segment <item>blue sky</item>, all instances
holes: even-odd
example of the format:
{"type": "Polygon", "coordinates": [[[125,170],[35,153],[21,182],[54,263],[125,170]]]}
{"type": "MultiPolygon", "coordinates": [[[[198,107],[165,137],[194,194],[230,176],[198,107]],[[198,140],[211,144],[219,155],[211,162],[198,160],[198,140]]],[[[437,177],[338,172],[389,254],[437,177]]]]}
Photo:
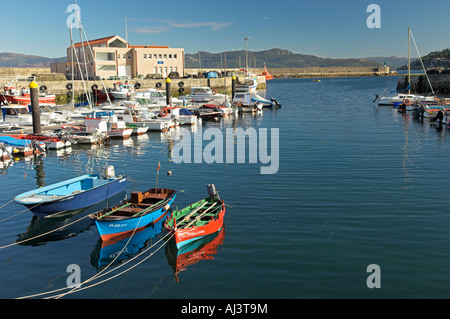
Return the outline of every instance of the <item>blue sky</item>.
{"type": "MultiPolygon", "coordinates": [[[[152,44],[183,48],[187,54],[199,51],[217,52],[246,49],[244,37],[249,37],[248,50],[259,51],[276,47],[299,53],[334,58],[342,58],[374,56],[407,56],[407,28],[411,27],[421,55],[450,47],[450,26],[448,18],[450,11],[450,1],[386,0],[317,0],[313,1],[293,0],[224,1],[176,0],[120,0],[76,0],[81,9],[81,21],[89,40],[117,34],[125,39],[125,16],[128,22],[128,39],[131,44],[139,45],[152,44]],[[381,10],[381,28],[369,29],[365,23],[370,14],[366,10],[369,4],[378,4],[381,10]]],[[[69,41],[69,30],[66,23],[71,13],[65,11],[74,0],[23,0],[8,3],[8,10],[2,10],[1,21],[3,34],[0,43],[0,52],[11,52],[53,57],[65,56],[69,41]]],[[[79,31],[74,29],[75,40],[79,41],[79,31]]]]}

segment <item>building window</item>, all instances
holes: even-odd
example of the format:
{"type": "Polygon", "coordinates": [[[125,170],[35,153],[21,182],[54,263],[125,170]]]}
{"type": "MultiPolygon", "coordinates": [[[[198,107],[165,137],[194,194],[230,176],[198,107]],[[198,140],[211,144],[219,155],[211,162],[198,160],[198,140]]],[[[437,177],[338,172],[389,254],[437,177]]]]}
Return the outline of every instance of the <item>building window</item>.
{"type": "Polygon", "coordinates": [[[125,58],[125,54],[122,54],[122,58],[125,58]]]}
{"type": "Polygon", "coordinates": [[[174,72],[177,72],[177,67],[175,65],[174,70],[174,72]]]}
{"type": "Polygon", "coordinates": [[[152,56],[156,59],[157,58],[157,54],[155,54],[152,56]]]}
{"type": "Polygon", "coordinates": [[[159,74],[163,75],[162,74],[162,67],[159,67],[159,74]]]}
{"type": "Polygon", "coordinates": [[[172,54],[169,54],[169,59],[172,59],[172,54]]]}
{"type": "Polygon", "coordinates": [[[167,54],[164,54],[164,59],[167,59],[167,54]]]}
{"type": "Polygon", "coordinates": [[[177,54],[174,54],[174,59],[177,59],[177,54]]]}
{"type": "Polygon", "coordinates": [[[143,57],[144,59],[148,57],[147,56],[146,54],[143,54],[143,57]]]}
{"type": "Polygon", "coordinates": [[[160,59],[162,59],[162,54],[159,54],[158,57],[160,59]]]}
{"type": "Polygon", "coordinates": [[[148,58],[152,59],[150,58],[152,58],[152,55],[150,54],[148,54],[148,58]]]}
{"type": "Polygon", "coordinates": [[[154,74],[157,74],[157,67],[154,67],[154,74]]]}

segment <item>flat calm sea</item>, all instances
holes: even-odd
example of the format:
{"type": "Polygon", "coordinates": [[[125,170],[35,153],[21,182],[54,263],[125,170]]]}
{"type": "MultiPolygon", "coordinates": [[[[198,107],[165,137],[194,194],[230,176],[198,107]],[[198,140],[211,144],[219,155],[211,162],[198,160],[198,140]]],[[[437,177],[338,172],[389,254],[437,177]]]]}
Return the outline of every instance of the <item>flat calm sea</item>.
{"type": "MultiPolygon", "coordinates": [[[[278,299],[329,298],[448,298],[450,294],[450,192],[450,131],[413,119],[411,113],[401,114],[392,108],[371,103],[377,93],[395,88],[396,78],[369,77],[324,79],[317,83],[309,79],[278,79],[267,82],[266,98],[275,97],[283,107],[277,110],[265,109],[259,117],[246,114],[190,129],[198,132],[213,127],[225,132],[226,128],[256,128],[279,128],[279,170],[274,174],[260,174],[261,163],[175,163],[172,152],[180,139],[178,129],[165,133],[150,133],[124,141],[112,141],[110,146],[86,148],[75,146],[68,152],[50,151],[45,157],[14,161],[0,171],[0,221],[0,298],[26,297],[48,292],[36,298],[48,297],[67,292],[68,265],[78,265],[82,282],[98,276],[64,298],[98,299],[113,298],[183,299],[190,298],[270,298],[278,299]],[[155,187],[157,162],[162,163],[157,186],[176,189],[178,193],[174,205],[180,208],[207,196],[206,184],[214,184],[227,205],[224,229],[218,234],[207,238],[191,251],[177,252],[167,241],[160,224],[114,245],[103,245],[94,224],[84,216],[106,206],[105,202],[72,215],[55,218],[37,219],[22,206],[10,201],[19,193],[83,174],[102,172],[106,165],[114,165],[116,173],[129,176],[127,192],[155,187]],[[380,288],[369,288],[367,266],[378,264],[380,288]],[[12,244],[40,234],[45,235],[17,244],[12,244]]],[[[108,201],[109,206],[123,198],[122,194],[108,201]]]]}

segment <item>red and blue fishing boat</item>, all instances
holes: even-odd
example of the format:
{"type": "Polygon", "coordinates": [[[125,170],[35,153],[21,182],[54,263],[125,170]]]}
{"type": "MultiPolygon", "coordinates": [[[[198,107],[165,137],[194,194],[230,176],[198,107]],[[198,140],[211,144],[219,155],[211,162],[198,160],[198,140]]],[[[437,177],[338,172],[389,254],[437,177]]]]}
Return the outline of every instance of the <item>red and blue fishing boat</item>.
{"type": "Polygon", "coordinates": [[[145,192],[133,191],[130,198],[123,201],[114,207],[108,208],[90,215],[90,217],[94,220],[102,240],[106,241],[114,237],[122,236],[127,233],[139,231],[142,228],[155,223],[165,216],[176,196],[176,191],[171,189],[161,188],[152,188],[145,192]]]}
{"type": "Polygon", "coordinates": [[[98,174],[90,174],[84,175],[22,193],[14,198],[15,202],[26,206],[32,213],[38,217],[47,217],[58,213],[76,210],[89,207],[121,192],[125,191],[127,178],[120,175],[115,177],[114,167],[111,165],[107,167],[105,177],[98,174]]]}
{"type": "Polygon", "coordinates": [[[192,204],[178,211],[173,212],[170,217],[166,220],[164,227],[168,230],[174,233],[175,242],[178,249],[187,244],[202,237],[213,233],[218,232],[222,229],[225,212],[225,206],[224,201],[220,199],[214,185],[210,183],[207,187],[209,195],[210,196],[192,204]]]}

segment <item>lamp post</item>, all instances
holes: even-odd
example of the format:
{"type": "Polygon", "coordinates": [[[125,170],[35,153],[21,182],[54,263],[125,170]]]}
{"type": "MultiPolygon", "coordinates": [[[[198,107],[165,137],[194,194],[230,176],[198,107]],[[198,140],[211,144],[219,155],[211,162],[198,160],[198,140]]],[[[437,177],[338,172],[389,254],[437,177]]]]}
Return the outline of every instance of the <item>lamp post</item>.
{"type": "Polygon", "coordinates": [[[245,37],[244,39],[246,43],[246,72],[248,72],[248,48],[247,43],[250,38],[251,37],[245,37]]]}

